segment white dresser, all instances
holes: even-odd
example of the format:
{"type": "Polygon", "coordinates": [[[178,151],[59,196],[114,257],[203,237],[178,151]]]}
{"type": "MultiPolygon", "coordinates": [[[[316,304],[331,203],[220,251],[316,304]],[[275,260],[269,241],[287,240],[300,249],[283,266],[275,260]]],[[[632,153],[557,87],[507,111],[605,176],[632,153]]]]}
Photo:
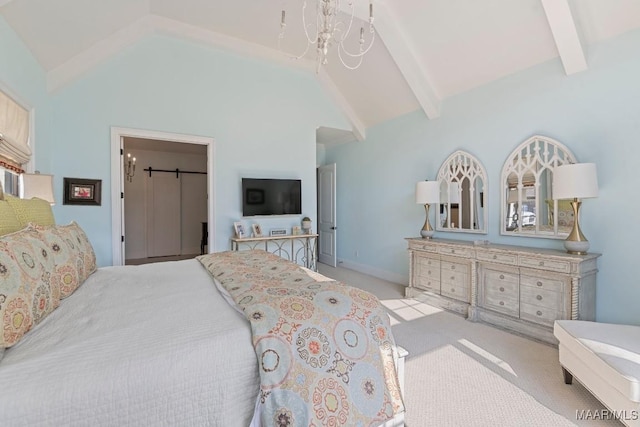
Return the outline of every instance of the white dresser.
{"type": "Polygon", "coordinates": [[[518,246],[485,244],[475,245],[471,242],[440,239],[427,240],[419,238],[407,238],[410,256],[410,283],[405,295],[466,316],[472,321],[481,321],[511,330],[553,344],[557,343],[553,333],[553,323],[555,319],[594,320],[597,261],[600,254],[572,255],[560,250],[537,249],[518,246]]]}

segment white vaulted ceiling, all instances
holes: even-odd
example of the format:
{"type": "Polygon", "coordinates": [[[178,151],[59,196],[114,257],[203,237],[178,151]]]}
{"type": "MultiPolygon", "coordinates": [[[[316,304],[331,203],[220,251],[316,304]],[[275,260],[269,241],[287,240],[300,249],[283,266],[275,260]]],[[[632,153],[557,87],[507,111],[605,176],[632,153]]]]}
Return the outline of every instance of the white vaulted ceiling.
{"type": "MultiPolygon", "coordinates": [[[[561,61],[567,76],[589,68],[589,45],[640,26],[640,0],[374,0],[376,41],[360,68],[352,71],[344,68],[334,55],[316,77],[350,120],[355,138],[364,139],[367,127],[421,108],[431,120],[441,115],[441,102],[446,98],[555,58],[561,61]]],[[[292,54],[302,51],[301,0],[0,0],[0,13],[23,41],[46,72],[49,90],[55,91],[125,47],[150,34],[160,33],[211,44],[224,49],[315,72],[315,59],[312,51],[306,60],[292,61],[277,46],[281,8],[287,9],[287,31],[282,48],[292,54]]],[[[369,0],[352,0],[362,4],[360,16],[366,15],[369,0]]],[[[309,0],[309,9],[313,10],[316,1],[309,0]]],[[[319,137],[333,132],[319,132],[319,137]]]]}

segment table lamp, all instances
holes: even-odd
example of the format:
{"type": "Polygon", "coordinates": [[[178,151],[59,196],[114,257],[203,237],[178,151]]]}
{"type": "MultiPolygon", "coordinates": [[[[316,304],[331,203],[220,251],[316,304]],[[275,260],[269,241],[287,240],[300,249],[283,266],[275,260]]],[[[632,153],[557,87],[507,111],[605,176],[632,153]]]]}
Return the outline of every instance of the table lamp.
{"type": "Polygon", "coordinates": [[[440,199],[440,186],[438,181],[421,181],[416,184],[415,195],[416,204],[423,204],[425,208],[426,220],[420,233],[423,238],[428,239],[432,238],[434,231],[429,221],[429,206],[433,203],[439,203],[440,199]]]}

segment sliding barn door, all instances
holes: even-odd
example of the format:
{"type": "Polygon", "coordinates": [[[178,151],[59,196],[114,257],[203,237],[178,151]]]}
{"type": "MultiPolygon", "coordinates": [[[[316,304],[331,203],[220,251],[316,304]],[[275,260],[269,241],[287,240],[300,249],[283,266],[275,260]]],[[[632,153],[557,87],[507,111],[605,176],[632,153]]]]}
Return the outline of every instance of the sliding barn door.
{"type": "Polygon", "coordinates": [[[175,174],[163,173],[154,173],[151,178],[146,174],[147,186],[147,249],[148,257],[172,256],[181,254],[181,206],[180,202],[181,180],[175,174]]]}

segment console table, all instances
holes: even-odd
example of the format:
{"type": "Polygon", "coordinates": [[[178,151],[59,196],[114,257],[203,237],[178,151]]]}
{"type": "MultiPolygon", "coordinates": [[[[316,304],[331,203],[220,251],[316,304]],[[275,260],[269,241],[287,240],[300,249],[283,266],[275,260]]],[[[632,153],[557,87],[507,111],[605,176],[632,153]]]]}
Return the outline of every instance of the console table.
{"type": "Polygon", "coordinates": [[[574,255],[558,250],[528,248],[520,246],[485,244],[475,245],[471,242],[442,239],[407,238],[410,256],[410,283],[405,296],[418,299],[433,305],[465,315],[469,320],[486,322],[548,343],[557,344],[553,331],[553,321],[560,319],[583,320],[595,320],[595,306],[597,259],[601,254],[574,255]]]}
{"type": "Polygon", "coordinates": [[[261,237],[231,238],[231,249],[236,251],[244,249],[262,249],[280,256],[317,272],[317,254],[318,234],[301,234],[299,235],[269,236],[261,237]]]}

